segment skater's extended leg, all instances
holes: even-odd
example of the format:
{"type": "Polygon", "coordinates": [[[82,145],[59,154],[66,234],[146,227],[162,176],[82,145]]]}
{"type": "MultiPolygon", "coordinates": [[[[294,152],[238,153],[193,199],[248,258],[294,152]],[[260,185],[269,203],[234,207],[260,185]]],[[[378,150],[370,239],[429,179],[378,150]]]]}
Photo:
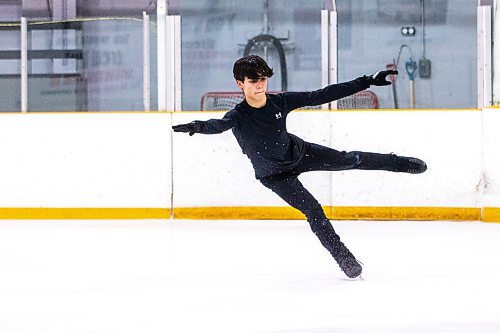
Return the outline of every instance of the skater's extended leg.
{"type": "Polygon", "coordinates": [[[347,152],[343,151],[338,151],[334,149],[311,143],[306,143],[306,154],[300,166],[296,171],[299,174],[303,172],[324,170],[325,171],[334,171],[355,169],[370,170],[381,170],[397,172],[416,173],[423,173],[427,168],[426,164],[419,159],[410,157],[398,156],[394,154],[384,154],[356,151],[347,152]]]}
{"type": "Polygon", "coordinates": [[[312,230],[319,239],[322,244],[332,255],[346,275],[351,278],[357,277],[361,274],[362,270],[361,266],[352,254],[341,241],[330,222],[326,217],[322,208],[318,201],[303,186],[296,176],[274,176],[261,179],[261,183],[272,190],[290,205],[299,210],[306,216],[312,230]]]}

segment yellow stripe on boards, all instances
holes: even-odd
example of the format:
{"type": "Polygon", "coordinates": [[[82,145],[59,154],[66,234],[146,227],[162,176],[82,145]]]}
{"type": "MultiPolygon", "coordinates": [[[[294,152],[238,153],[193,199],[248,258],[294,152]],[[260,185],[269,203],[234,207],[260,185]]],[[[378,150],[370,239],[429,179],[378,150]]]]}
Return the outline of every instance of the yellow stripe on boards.
{"type": "MultiPolygon", "coordinates": [[[[430,220],[471,221],[500,222],[500,208],[496,207],[474,208],[452,207],[370,207],[348,206],[325,206],[323,208],[328,218],[338,220],[430,220]]],[[[0,208],[0,219],[4,220],[27,219],[142,219],[170,219],[172,210],[166,208],[34,208],[0,208]]],[[[275,220],[285,219],[292,220],[305,220],[303,214],[291,207],[261,207],[185,207],[173,209],[173,217],[177,219],[214,219],[275,220]]]]}
{"type": "Polygon", "coordinates": [[[166,208],[0,208],[0,219],[4,220],[25,219],[109,219],[166,219],[170,218],[171,210],[166,208]]]}
{"type": "Polygon", "coordinates": [[[329,218],[343,220],[430,220],[442,220],[465,221],[477,221],[481,219],[481,208],[433,207],[354,207],[348,206],[346,207],[330,207],[332,211],[329,218]]]}
{"type": "Polygon", "coordinates": [[[205,207],[183,208],[173,208],[173,214],[174,218],[179,219],[226,219],[259,220],[288,219],[305,219],[304,215],[299,211],[291,207],[242,207],[205,207]]]}
{"type": "MultiPolygon", "coordinates": [[[[325,206],[323,208],[328,218],[342,220],[443,220],[466,221],[477,221],[481,219],[481,208],[429,207],[377,207],[325,206]]],[[[179,219],[250,219],[255,220],[278,219],[302,220],[306,218],[297,210],[290,207],[198,207],[194,208],[174,208],[173,213],[174,218],[179,219]]]]}
{"type": "Polygon", "coordinates": [[[487,222],[500,222],[500,208],[494,207],[485,207],[484,206],[483,211],[482,221],[487,222]]]}

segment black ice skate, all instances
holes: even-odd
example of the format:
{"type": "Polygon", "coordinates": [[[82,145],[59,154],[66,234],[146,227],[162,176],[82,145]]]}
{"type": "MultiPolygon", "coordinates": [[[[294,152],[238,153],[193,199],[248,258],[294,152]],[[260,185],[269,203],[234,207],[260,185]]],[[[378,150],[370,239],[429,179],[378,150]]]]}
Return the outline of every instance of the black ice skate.
{"type": "Polygon", "coordinates": [[[417,158],[411,157],[398,156],[394,154],[390,154],[395,158],[395,172],[403,172],[413,174],[417,174],[425,172],[427,170],[427,166],[425,162],[417,158]]]}
{"type": "Polygon", "coordinates": [[[320,220],[313,220],[311,223],[311,228],[323,245],[330,253],[338,264],[343,272],[350,278],[356,278],[361,274],[362,268],[360,264],[349,250],[340,239],[340,238],[336,232],[328,219],[325,218],[320,220]]]}
{"type": "Polygon", "coordinates": [[[341,246],[337,254],[333,255],[338,264],[344,273],[350,278],[355,278],[359,276],[362,272],[362,267],[351,252],[347,248],[344,244],[341,243],[341,246]]]}

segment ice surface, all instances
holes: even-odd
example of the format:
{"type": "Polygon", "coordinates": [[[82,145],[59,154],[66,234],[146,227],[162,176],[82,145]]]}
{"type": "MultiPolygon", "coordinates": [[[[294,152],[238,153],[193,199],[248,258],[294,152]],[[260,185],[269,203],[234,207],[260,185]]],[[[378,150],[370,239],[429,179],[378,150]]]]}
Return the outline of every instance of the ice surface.
{"type": "Polygon", "coordinates": [[[81,332],[132,333],[204,333],[374,333],[467,332],[500,333],[500,224],[457,222],[374,222],[358,221],[334,222],[334,227],[351,250],[364,264],[363,280],[348,280],[310,230],[306,221],[0,221],[0,333],[77,333],[81,332]]]}

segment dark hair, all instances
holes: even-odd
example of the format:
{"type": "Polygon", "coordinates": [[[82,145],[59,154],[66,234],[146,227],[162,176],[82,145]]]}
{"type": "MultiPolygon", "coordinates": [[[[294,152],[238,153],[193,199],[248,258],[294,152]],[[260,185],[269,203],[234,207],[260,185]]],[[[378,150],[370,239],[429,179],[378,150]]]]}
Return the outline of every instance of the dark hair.
{"type": "Polygon", "coordinates": [[[245,57],[241,58],[234,63],[233,70],[233,75],[236,80],[243,81],[247,77],[250,79],[257,79],[263,77],[273,77],[273,69],[269,67],[265,60],[260,57],[256,55],[250,55],[245,57]]]}

